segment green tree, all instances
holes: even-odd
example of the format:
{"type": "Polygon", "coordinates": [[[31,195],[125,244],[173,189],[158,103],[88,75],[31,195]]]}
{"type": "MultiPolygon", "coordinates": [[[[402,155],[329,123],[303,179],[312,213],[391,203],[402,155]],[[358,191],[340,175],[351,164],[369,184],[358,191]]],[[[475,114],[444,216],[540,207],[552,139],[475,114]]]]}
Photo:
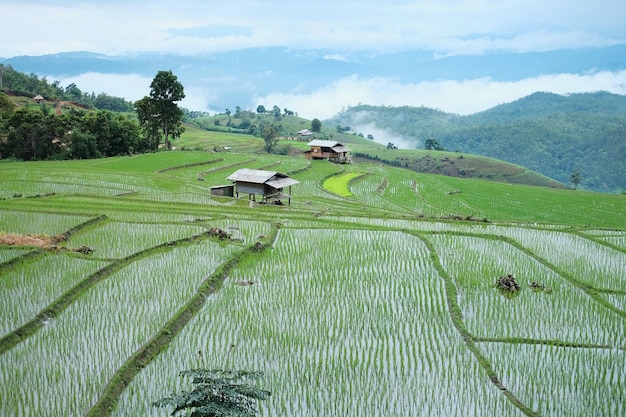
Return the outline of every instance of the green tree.
{"type": "Polygon", "coordinates": [[[156,110],[153,110],[153,102],[146,96],[135,102],[135,108],[137,112],[139,122],[142,129],[144,138],[147,145],[147,149],[153,151],[157,150],[161,139],[160,126],[156,123],[151,123],[149,122],[152,118],[156,110]]]}
{"type": "Polygon", "coordinates": [[[80,101],[83,95],[83,92],[77,87],[75,83],[70,83],[65,89],[66,98],[73,101],[80,101]]]}
{"type": "Polygon", "coordinates": [[[575,169],[570,176],[570,182],[574,185],[574,189],[577,189],[578,185],[582,182],[582,171],[575,169]]]}
{"type": "Polygon", "coordinates": [[[153,407],[165,407],[174,406],[171,416],[204,417],[253,417],[258,415],[257,402],[267,400],[272,393],[254,386],[250,382],[262,376],[261,372],[231,371],[216,369],[211,370],[201,369],[182,371],[180,377],[191,377],[195,388],[191,391],[187,391],[168,397],[163,398],[153,403],[153,407]]]}
{"type": "Polygon", "coordinates": [[[269,153],[271,153],[275,146],[277,141],[278,136],[278,132],[276,128],[272,125],[268,125],[263,128],[261,135],[265,142],[265,150],[269,153]]]}
{"type": "Polygon", "coordinates": [[[259,105],[256,110],[258,114],[262,114],[266,112],[266,110],[264,106],[263,105],[259,105]]]}
{"type": "Polygon", "coordinates": [[[68,150],[69,156],[73,159],[89,159],[101,157],[101,155],[98,151],[96,137],[92,134],[79,129],[78,129],[71,132],[68,136],[69,145],[68,150]]]}
{"type": "Polygon", "coordinates": [[[176,76],[170,71],[159,71],[150,85],[151,89],[149,96],[135,102],[135,106],[138,115],[139,121],[149,141],[153,141],[158,138],[157,145],[163,137],[166,150],[170,150],[171,146],[170,137],[174,139],[180,136],[184,130],[181,123],[183,112],[176,103],[185,97],[183,85],[178,81],[176,76]]]}
{"type": "Polygon", "coordinates": [[[53,121],[53,116],[44,116],[40,110],[33,108],[22,108],[13,113],[7,122],[8,131],[7,142],[3,150],[4,156],[12,156],[16,158],[27,160],[38,160],[45,159],[54,154],[58,145],[52,142],[55,136],[55,131],[53,121]]]}
{"type": "Polygon", "coordinates": [[[316,118],[314,118],[311,123],[311,131],[319,133],[321,130],[322,124],[320,120],[316,118]]]}
{"type": "Polygon", "coordinates": [[[425,148],[426,150],[430,150],[445,151],[445,148],[435,139],[430,138],[432,139],[427,139],[425,143],[425,148]]]}
{"type": "Polygon", "coordinates": [[[4,93],[0,92],[0,112],[10,111],[12,112],[15,108],[15,106],[8,96],[4,93]]]}

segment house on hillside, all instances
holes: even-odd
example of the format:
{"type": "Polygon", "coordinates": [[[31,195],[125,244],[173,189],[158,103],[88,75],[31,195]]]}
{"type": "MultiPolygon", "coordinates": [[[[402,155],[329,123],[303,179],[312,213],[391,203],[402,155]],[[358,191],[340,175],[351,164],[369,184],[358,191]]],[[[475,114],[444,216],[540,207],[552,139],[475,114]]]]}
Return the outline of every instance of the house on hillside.
{"type": "Polygon", "coordinates": [[[41,103],[45,100],[44,97],[38,94],[39,95],[37,95],[32,99],[37,103],[41,103]]]}
{"type": "Polygon", "coordinates": [[[336,141],[315,139],[307,144],[312,148],[304,153],[307,159],[327,159],[331,162],[338,163],[351,163],[351,159],[348,154],[350,150],[348,148],[336,141]]]}
{"type": "Polygon", "coordinates": [[[303,129],[298,132],[298,140],[302,140],[301,141],[312,139],[314,135],[309,129],[303,129]]]}
{"type": "Polygon", "coordinates": [[[300,183],[284,174],[273,171],[267,171],[243,168],[238,170],[226,178],[235,184],[236,195],[238,198],[240,193],[247,194],[250,200],[255,201],[258,194],[262,197],[262,203],[282,204],[283,200],[287,200],[289,205],[291,201],[291,186],[300,183]],[[288,187],[289,192],[285,194],[284,189],[288,187]]]}

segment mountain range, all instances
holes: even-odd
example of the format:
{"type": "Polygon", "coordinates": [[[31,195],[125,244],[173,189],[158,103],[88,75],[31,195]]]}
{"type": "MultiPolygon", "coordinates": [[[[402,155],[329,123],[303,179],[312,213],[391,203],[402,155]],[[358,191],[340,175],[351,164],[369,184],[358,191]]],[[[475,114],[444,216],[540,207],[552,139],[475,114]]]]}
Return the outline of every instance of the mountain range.
{"type": "MultiPolygon", "coordinates": [[[[301,50],[278,47],[253,48],[196,56],[168,54],[143,54],[111,56],[88,52],[72,52],[35,56],[18,56],[0,59],[0,63],[11,66],[18,71],[44,76],[51,80],[71,80],[86,74],[96,74],[100,76],[91,83],[95,93],[105,92],[134,101],[146,94],[150,80],[159,70],[171,69],[185,87],[192,104],[184,106],[193,110],[218,111],[239,106],[252,109],[259,104],[284,106],[280,103],[259,103],[265,97],[305,96],[329,87],[340,80],[352,77],[360,79],[385,79],[401,85],[434,82],[443,80],[461,82],[468,80],[487,79],[493,82],[505,83],[552,74],[587,74],[605,71],[613,73],[626,70],[626,44],[599,48],[566,49],[542,52],[517,53],[505,52],[486,55],[445,56],[440,58],[432,51],[423,50],[382,53],[362,52],[347,52],[332,50],[301,50]],[[146,79],[142,90],[137,91],[137,80],[132,78],[126,86],[121,76],[139,76],[146,79]],[[108,80],[105,76],[118,76],[108,80]]],[[[335,103],[335,98],[329,98],[323,105],[354,106],[357,102],[335,103]]],[[[366,104],[390,104],[370,101],[366,104]]],[[[88,82],[83,79],[77,85],[84,85],[88,82]]]]}
{"type": "MultiPolygon", "coordinates": [[[[436,139],[447,149],[488,156],[524,166],[567,184],[572,171],[580,170],[583,174],[582,187],[597,191],[619,192],[626,189],[626,96],[604,92],[577,94],[556,94],[540,92],[469,114],[463,115],[430,106],[392,106],[374,102],[368,104],[344,102],[345,96],[324,96],[325,89],[346,79],[374,80],[379,79],[392,80],[400,89],[411,84],[487,79],[505,89],[508,83],[553,74],[618,74],[617,81],[626,73],[626,44],[599,48],[568,49],[542,52],[437,57],[432,51],[409,51],[389,53],[347,52],[332,50],[301,50],[278,47],[256,48],[217,53],[204,56],[188,56],[169,54],[142,54],[111,56],[88,52],[71,52],[37,56],[19,56],[0,59],[0,64],[52,80],[70,80],[93,74],[94,89],[135,101],[148,93],[150,79],[161,69],[171,69],[185,87],[186,95],[199,98],[195,103],[206,102],[205,108],[190,108],[212,112],[221,112],[238,107],[253,109],[266,97],[285,101],[289,95],[300,95],[318,111],[339,107],[335,113],[321,119],[331,125],[349,125],[352,130],[370,134],[380,143],[393,142],[401,147],[422,149],[426,139],[436,139]],[[143,84],[134,97],[128,95],[138,84],[137,76],[143,84]],[[124,77],[132,77],[129,84],[124,84],[124,77]]],[[[356,82],[347,86],[357,94],[362,85],[356,82]]],[[[86,92],[84,78],[77,84],[86,92]]],[[[457,101],[468,100],[466,95],[457,101]]]]}

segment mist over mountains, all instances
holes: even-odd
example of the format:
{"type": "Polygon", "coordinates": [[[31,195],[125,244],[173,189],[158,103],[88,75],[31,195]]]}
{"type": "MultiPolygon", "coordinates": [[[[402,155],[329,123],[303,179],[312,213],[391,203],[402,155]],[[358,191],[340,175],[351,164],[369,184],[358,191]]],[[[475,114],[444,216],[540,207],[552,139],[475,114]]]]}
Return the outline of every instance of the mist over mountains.
{"type": "Polygon", "coordinates": [[[219,112],[239,106],[245,109],[254,109],[258,105],[288,107],[308,118],[329,118],[344,107],[358,104],[427,106],[458,114],[472,114],[538,91],[548,91],[561,94],[605,90],[620,94],[626,93],[626,44],[601,48],[567,49],[543,52],[516,53],[506,52],[492,54],[438,57],[431,51],[424,50],[388,53],[352,52],[325,49],[301,50],[279,47],[252,48],[197,56],[146,53],[111,56],[88,52],[70,52],[47,55],[0,58],[0,62],[22,72],[33,73],[50,81],[58,80],[64,85],[74,82],[84,91],[103,92],[133,101],[148,94],[150,81],[159,70],[171,69],[185,87],[187,97],[182,105],[192,110],[219,112]]]}
{"type": "Polygon", "coordinates": [[[404,149],[423,149],[427,139],[434,139],[449,151],[456,151],[490,157],[523,166],[566,184],[570,183],[570,175],[576,170],[582,172],[582,188],[603,192],[622,192],[626,187],[626,96],[602,92],[592,93],[582,93],[565,96],[549,93],[535,93],[511,103],[503,104],[473,115],[461,116],[423,107],[400,107],[359,105],[348,108],[327,121],[330,125],[349,126],[352,131],[373,136],[375,141],[385,145],[390,142],[404,149]]]}
{"type": "Polygon", "coordinates": [[[600,48],[584,48],[522,53],[505,52],[480,55],[436,56],[435,52],[423,50],[383,53],[345,51],[326,49],[303,50],[281,47],[263,47],[221,52],[208,55],[187,55],[143,53],[112,56],[89,52],[69,52],[46,55],[0,58],[0,63],[66,85],[74,83],[85,92],[105,93],[134,101],[148,94],[150,82],[159,70],[171,69],[185,87],[186,99],[180,104],[188,109],[218,113],[237,108],[255,110],[257,106],[287,108],[308,119],[318,118],[333,124],[349,125],[353,130],[372,135],[381,143],[393,142],[402,148],[422,148],[425,139],[436,138],[448,149],[488,156],[519,164],[566,183],[572,171],[578,169],[584,172],[584,188],[600,191],[618,192],[626,188],[626,167],[622,161],[626,151],[626,43],[600,48]]]}

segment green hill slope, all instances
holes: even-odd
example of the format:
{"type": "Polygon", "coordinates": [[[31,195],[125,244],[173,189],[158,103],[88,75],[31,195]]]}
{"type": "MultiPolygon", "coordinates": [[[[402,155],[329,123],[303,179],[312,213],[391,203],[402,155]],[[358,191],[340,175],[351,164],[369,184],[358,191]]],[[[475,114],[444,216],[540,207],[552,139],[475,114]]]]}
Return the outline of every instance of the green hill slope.
{"type": "Polygon", "coordinates": [[[426,139],[435,139],[447,149],[491,157],[526,167],[563,183],[568,183],[573,170],[582,171],[582,188],[604,192],[620,192],[626,189],[626,163],[621,156],[626,154],[626,97],[603,92],[565,96],[543,93],[537,93],[511,103],[501,105],[477,114],[466,116],[453,115],[431,109],[402,107],[385,107],[361,105],[350,108],[326,122],[330,124],[348,125],[355,129],[372,126],[395,135],[416,148],[423,148],[426,139]]]}
{"type": "MultiPolygon", "coordinates": [[[[350,148],[353,155],[363,161],[377,162],[410,169],[419,172],[465,178],[480,178],[503,182],[566,188],[564,184],[521,166],[477,155],[446,152],[400,149],[390,150],[385,146],[358,135],[340,132],[335,128],[323,124],[321,131],[313,137],[338,141],[350,148]]],[[[177,145],[186,149],[200,149],[211,150],[226,147],[236,150],[262,151],[264,142],[254,135],[262,130],[262,126],[270,124],[276,127],[281,138],[276,151],[283,154],[297,155],[308,148],[307,140],[299,142],[297,132],[311,127],[311,121],[294,116],[283,116],[279,118],[267,114],[261,115],[243,111],[240,116],[222,115],[202,117],[188,120],[187,130],[177,145]],[[203,129],[211,129],[210,133],[203,129]],[[247,129],[241,129],[242,124],[247,129]]]]}

